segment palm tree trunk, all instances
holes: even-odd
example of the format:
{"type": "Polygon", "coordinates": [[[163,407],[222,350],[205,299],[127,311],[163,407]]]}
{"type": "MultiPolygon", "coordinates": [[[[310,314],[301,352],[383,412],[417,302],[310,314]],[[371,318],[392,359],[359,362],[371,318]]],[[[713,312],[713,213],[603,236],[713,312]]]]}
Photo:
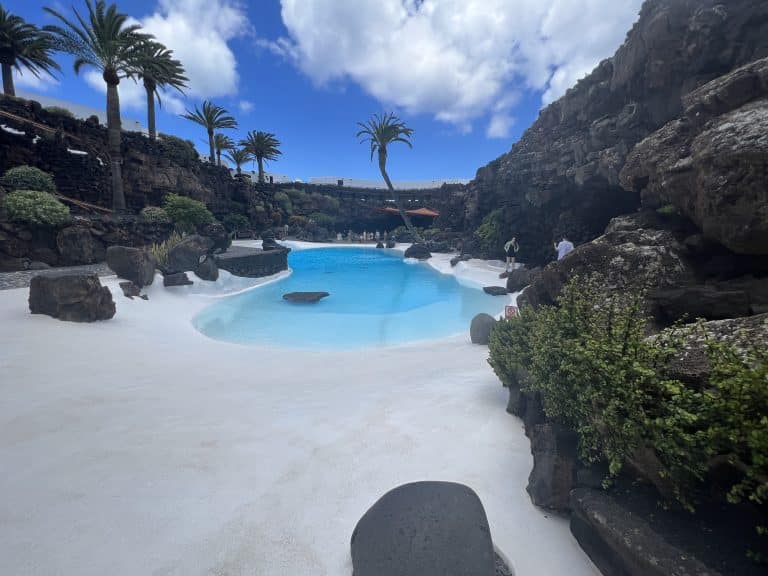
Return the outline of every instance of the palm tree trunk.
{"type": "Polygon", "coordinates": [[[390,192],[391,192],[393,196],[400,215],[404,222],[406,227],[411,233],[416,240],[416,242],[423,242],[423,240],[411,221],[405,210],[399,193],[394,188],[386,171],[386,163],[387,155],[386,151],[381,148],[379,150],[379,165],[380,171],[390,192]]]}
{"type": "Polygon", "coordinates": [[[209,142],[210,154],[210,162],[215,165],[216,164],[215,157],[214,135],[212,130],[208,131],[209,142]]]}
{"type": "Polygon", "coordinates": [[[156,127],[155,104],[154,94],[155,88],[145,80],[144,82],[147,98],[147,103],[148,119],[147,117],[149,138],[155,141],[156,137],[156,127]]]}
{"type": "Polygon", "coordinates": [[[112,197],[113,210],[119,212],[124,211],[126,207],[122,177],[121,134],[121,125],[118,84],[109,82],[107,84],[107,116],[108,138],[108,148],[110,159],[111,175],[112,197]]]}
{"type": "Polygon", "coordinates": [[[12,67],[10,63],[2,62],[2,68],[3,90],[5,95],[10,96],[15,96],[15,91],[13,78],[12,67]]]}
{"type": "Polygon", "coordinates": [[[217,154],[216,152],[217,158],[217,166],[221,167],[221,150],[217,150],[217,154]]]}
{"type": "Polygon", "coordinates": [[[263,157],[257,157],[258,167],[258,182],[263,184],[265,179],[264,176],[263,157]]]}

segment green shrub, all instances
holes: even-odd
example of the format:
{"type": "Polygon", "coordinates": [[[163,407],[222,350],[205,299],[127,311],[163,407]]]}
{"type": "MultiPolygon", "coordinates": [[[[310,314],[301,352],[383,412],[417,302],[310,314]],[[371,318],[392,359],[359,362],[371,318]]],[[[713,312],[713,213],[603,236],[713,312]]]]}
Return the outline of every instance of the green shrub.
{"type": "Polygon", "coordinates": [[[249,219],[241,214],[234,213],[230,213],[225,216],[222,220],[223,225],[226,227],[229,232],[234,232],[246,229],[250,227],[250,223],[249,219]]]}
{"type": "Polygon", "coordinates": [[[152,206],[147,206],[141,210],[140,215],[141,219],[147,222],[160,223],[169,223],[172,221],[164,208],[152,206]]]}
{"type": "Polygon", "coordinates": [[[182,232],[192,232],[196,230],[197,226],[214,222],[215,220],[212,214],[207,208],[204,203],[187,197],[176,194],[170,194],[165,198],[164,208],[167,214],[178,230],[182,232]]]}
{"type": "Polygon", "coordinates": [[[310,198],[308,194],[301,190],[293,188],[288,188],[290,189],[286,189],[284,193],[287,195],[293,204],[303,204],[308,202],[310,198]]]}
{"type": "Polygon", "coordinates": [[[62,107],[56,106],[50,106],[43,109],[51,114],[62,116],[73,119],[75,118],[74,114],[68,109],[62,107]]]}
{"type": "Polygon", "coordinates": [[[184,237],[181,233],[175,231],[164,242],[156,243],[149,247],[149,251],[155,258],[158,264],[165,267],[168,263],[168,255],[171,249],[179,243],[184,237]]]}
{"type": "Polygon", "coordinates": [[[34,191],[47,192],[52,194],[56,193],[56,188],[53,179],[51,175],[35,167],[24,165],[7,170],[0,180],[0,185],[11,191],[16,190],[30,190],[34,191]]]}
{"type": "Polygon", "coordinates": [[[308,219],[303,216],[297,216],[295,215],[290,217],[288,222],[290,226],[306,227],[308,223],[308,219]]]}
{"type": "Polygon", "coordinates": [[[198,159],[199,155],[192,141],[183,139],[175,136],[164,134],[160,134],[160,141],[166,149],[166,154],[169,159],[175,163],[182,166],[188,166],[198,159]]]}
{"type": "Polygon", "coordinates": [[[337,220],[334,217],[324,213],[320,212],[315,212],[311,214],[307,217],[317,225],[321,227],[329,229],[333,229],[337,220]]]}
{"type": "Polygon", "coordinates": [[[274,194],[274,201],[283,213],[289,216],[293,214],[293,205],[291,199],[286,192],[279,191],[274,194]]]}
{"type": "Polygon", "coordinates": [[[481,249],[485,254],[490,255],[501,252],[503,246],[506,241],[503,222],[503,209],[497,209],[487,215],[483,220],[475,232],[474,235],[478,242],[481,249]]]}
{"type": "Polygon", "coordinates": [[[663,216],[673,216],[678,214],[677,208],[672,204],[667,204],[660,207],[655,211],[659,214],[663,216]]]}
{"type": "Polygon", "coordinates": [[[320,211],[327,213],[333,214],[337,214],[340,209],[340,203],[338,199],[334,197],[327,195],[320,195],[316,197],[316,202],[320,211]]]}
{"type": "Polygon", "coordinates": [[[70,218],[69,208],[49,193],[40,191],[22,190],[17,190],[8,194],[3,201],[3,206],[10,220],[22,222],[33,225],[54,227],[64,225],[70,218]]]}

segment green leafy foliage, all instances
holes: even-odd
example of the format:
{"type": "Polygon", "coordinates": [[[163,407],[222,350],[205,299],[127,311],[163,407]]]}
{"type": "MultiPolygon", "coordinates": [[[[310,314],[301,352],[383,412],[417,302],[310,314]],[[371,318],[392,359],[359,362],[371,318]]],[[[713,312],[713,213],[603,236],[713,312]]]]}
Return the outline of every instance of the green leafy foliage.
{"type": "Polygon", "coordinates": [[[309,220],[314,222],[318,226],[328,229],[333,229],[335,225],[336,221],[335,217],[321,212],[315,212],[310,214],[308,218],[309,220]]]}
{"type": "Polygon", "coordinates": [[[4,198],[3,207],[10,220],[21,222],[36,226],[55,227],[65,224],[70,218],[69,208],[49,193],[40,191],[26,190],[17,190],[10,193],[4,198]]]}
{"type": "Polygon", "coordinates": [[[660,207],[655,211],[659,214],[663,216],[670,216],[677,215],[678,211],[676,207],[672,204],[667,204],[660,207]]]}
{"type": "Polygon", "coordinates": [[[503,222],[503,209],[497,209],[487,215],[483,220],[475,232],[474,235],[484,253],[489,255],[500,252],[504,244],[508,238],[504,238],[505,232],[503,222]]]}
{"type": "Polygon", "coordinates": [[[161,207],[151,206],[147,206],[141,210],[140,217],[144,222],[161,223],[171,223],[171,219],[165,209],[161,207]]]}
{"type": "Polygon", "coordinates": [[[490,340],[490,363],[505,386],[519,386],[530,392],[540,392],[547,417],[577,431],[581,458],[586,461],[605,461],[614,476],[641,451],[652,454],[659,464],[658,478],[685,507],[693,508],[695,490],[715,461],[724,460],[741,475],[727,495],[732,503],[747,501],[763,506],[768,498],[768,354],[764,351],[745,351],[721,342],[708,340],[707,356],[712,369],[709,381],[702,389],[665,377],[665,367],[679,354],[686,339],[702,327],[673,328],[653,337],[646,336],[647,321],[642,294],[606,293],[596,278],[574,278],[566,285],[555,306],[523,309],[518,317],[495,324],[490,340]]]}
{"type": "Polygon", "coordinates": [[[293,213],[293,204],[291,199],[287,193],[282,191],[279,191],[274,194],[274,200],[277,205],[282,212],[288,216],[291,216],[293,213]]]}
{"type": "Polygon", "coordinates": [[[167,214],[178,230],[182,232],[193,232],[200,225],[214,222],[214,218],[212,214],[202,202],[176,194],[169,194],[165,200],[164,208],[167,214]]]}
{"type": "Polygon", "coordinates": [[[50,106],[43,109],[50,114],[61,116],[68,118],[74,119],[74,115],[69,109],[57,106],[50,106]]]}
{"type": "Polygon", "coordinates": [[[229,213],[222,219],[222,223],[230,233],[246,229],[250,227],[250,222],[248,218],[241,214],[235,213],[229,213]]]}
{"type": "Polygon", "coordinates": [[[7,170],[0,180],[0,185],[11,191],[16,190],[21,190],[47,192],[52,194],[56,193],[56,187],[51,175],[35,167],[24,165],[7,170]]]}

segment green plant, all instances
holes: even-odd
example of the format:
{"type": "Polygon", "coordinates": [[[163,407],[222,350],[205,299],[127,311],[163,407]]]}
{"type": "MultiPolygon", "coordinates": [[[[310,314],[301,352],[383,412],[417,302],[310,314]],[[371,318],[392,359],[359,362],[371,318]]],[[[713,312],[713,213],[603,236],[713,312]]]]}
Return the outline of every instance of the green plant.
{"type": "Polygon", "coordinates": [[[293,214],[293,205],[290,197],[284,191],[279,191],[274,194],[274,200],[277,205],[282,212],[289,216],[293,214]]]}
{"type": "Polygon", "coordinates": [[[4,198],[3,206],[10,220],[22,222],[33,225],[51,227],[61,226],[70,219],[70,209],[48,192],[25,190],[17,190],[10,193],[4,198]]]}
{"type": "Polygon", "coordinates": [[[164,208],[152,206],[147,206],[141,210],[140,215],[141,219],[146,222],[163,223],[170,223],[171,220],[164,208]]]}
{"type": "Polygon", "coordinates": [[[52,194],[56,194],[56,187],[51,175],[35,167],[23,165],[7,170],[0,180],[0,185],[11,191],[16,190],[30,190],[43,192],[47,192],[52,194]]]}
{"type": "Polygon", "coordinates": [[[164,266],[168,265],[168,255],[171,249],[179,243],[184,237],[180,232],[174,231],[165,241],[151,245],[148,250],[154,257],[159,265],[164,266]]]}
{"type": "Polygon", "coordinates": [[[199,159],[199,155],[196,149],[193,142],[175,136],[164,134],[160,134],[160,141],[165,149],[166,154],[171,161],[181,166],[188,167],[195,161],[199,159]]]}
{"type": "Polygon", "coordinates": [[[68,109],[62,107],[56,106],[50,106],[43,109],[50,114],[61,116],[68,118],[74,119],[74,114],[68,109]]]}
{"type": "Polygon", "coordinates": [[[496,209],[490,213],[484,218],[474,234],[480,245],[480,247],[484,253],[490,255],[499,252],[507,239],[504,238],[503,209],[496,209]]]}
{"type": "Polygon", "coordinates": [[[678,214],[678,210],[674,205],[670,203],[660,207],[655,211],[662,216],[672,216],[678,214]]]}
{"type": "Polygon", "coordinates": [[[213,223],[215,220],[212,214],[202,202],[183,196],[176,194],[170,194],[165,198],[164,208],[167,214],[178,230],[182,232],[193,232],[199,225],[213,223]]]}
{"type": "Polygon", "coordinates": [[[335,225],[336,221],[335,217],[329,215],[321,212],[315,212],[311,214],[307,217],[317,225],[321,227],[329,229],[333,229],[335,225]]]}
{"type": "Polygon", "coordinates": [[[234,213],[230,213],[225,216],[222,220],[223,225],[226,227],[229,232],[234,232],[246,229],[250,227],[250,223],[249,219],[241,214],[234,213]]]}

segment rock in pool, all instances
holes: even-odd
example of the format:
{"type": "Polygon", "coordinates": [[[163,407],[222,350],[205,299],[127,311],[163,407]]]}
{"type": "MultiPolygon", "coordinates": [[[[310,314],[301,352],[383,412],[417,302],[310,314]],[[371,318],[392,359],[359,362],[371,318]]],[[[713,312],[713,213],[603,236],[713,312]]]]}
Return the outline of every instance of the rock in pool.
{"type": "Polygon", "coordinates": [[[291,292],[283,295],[284,300],[295,303],[315,303],[330,295],[328,292],[291,292]]]}

